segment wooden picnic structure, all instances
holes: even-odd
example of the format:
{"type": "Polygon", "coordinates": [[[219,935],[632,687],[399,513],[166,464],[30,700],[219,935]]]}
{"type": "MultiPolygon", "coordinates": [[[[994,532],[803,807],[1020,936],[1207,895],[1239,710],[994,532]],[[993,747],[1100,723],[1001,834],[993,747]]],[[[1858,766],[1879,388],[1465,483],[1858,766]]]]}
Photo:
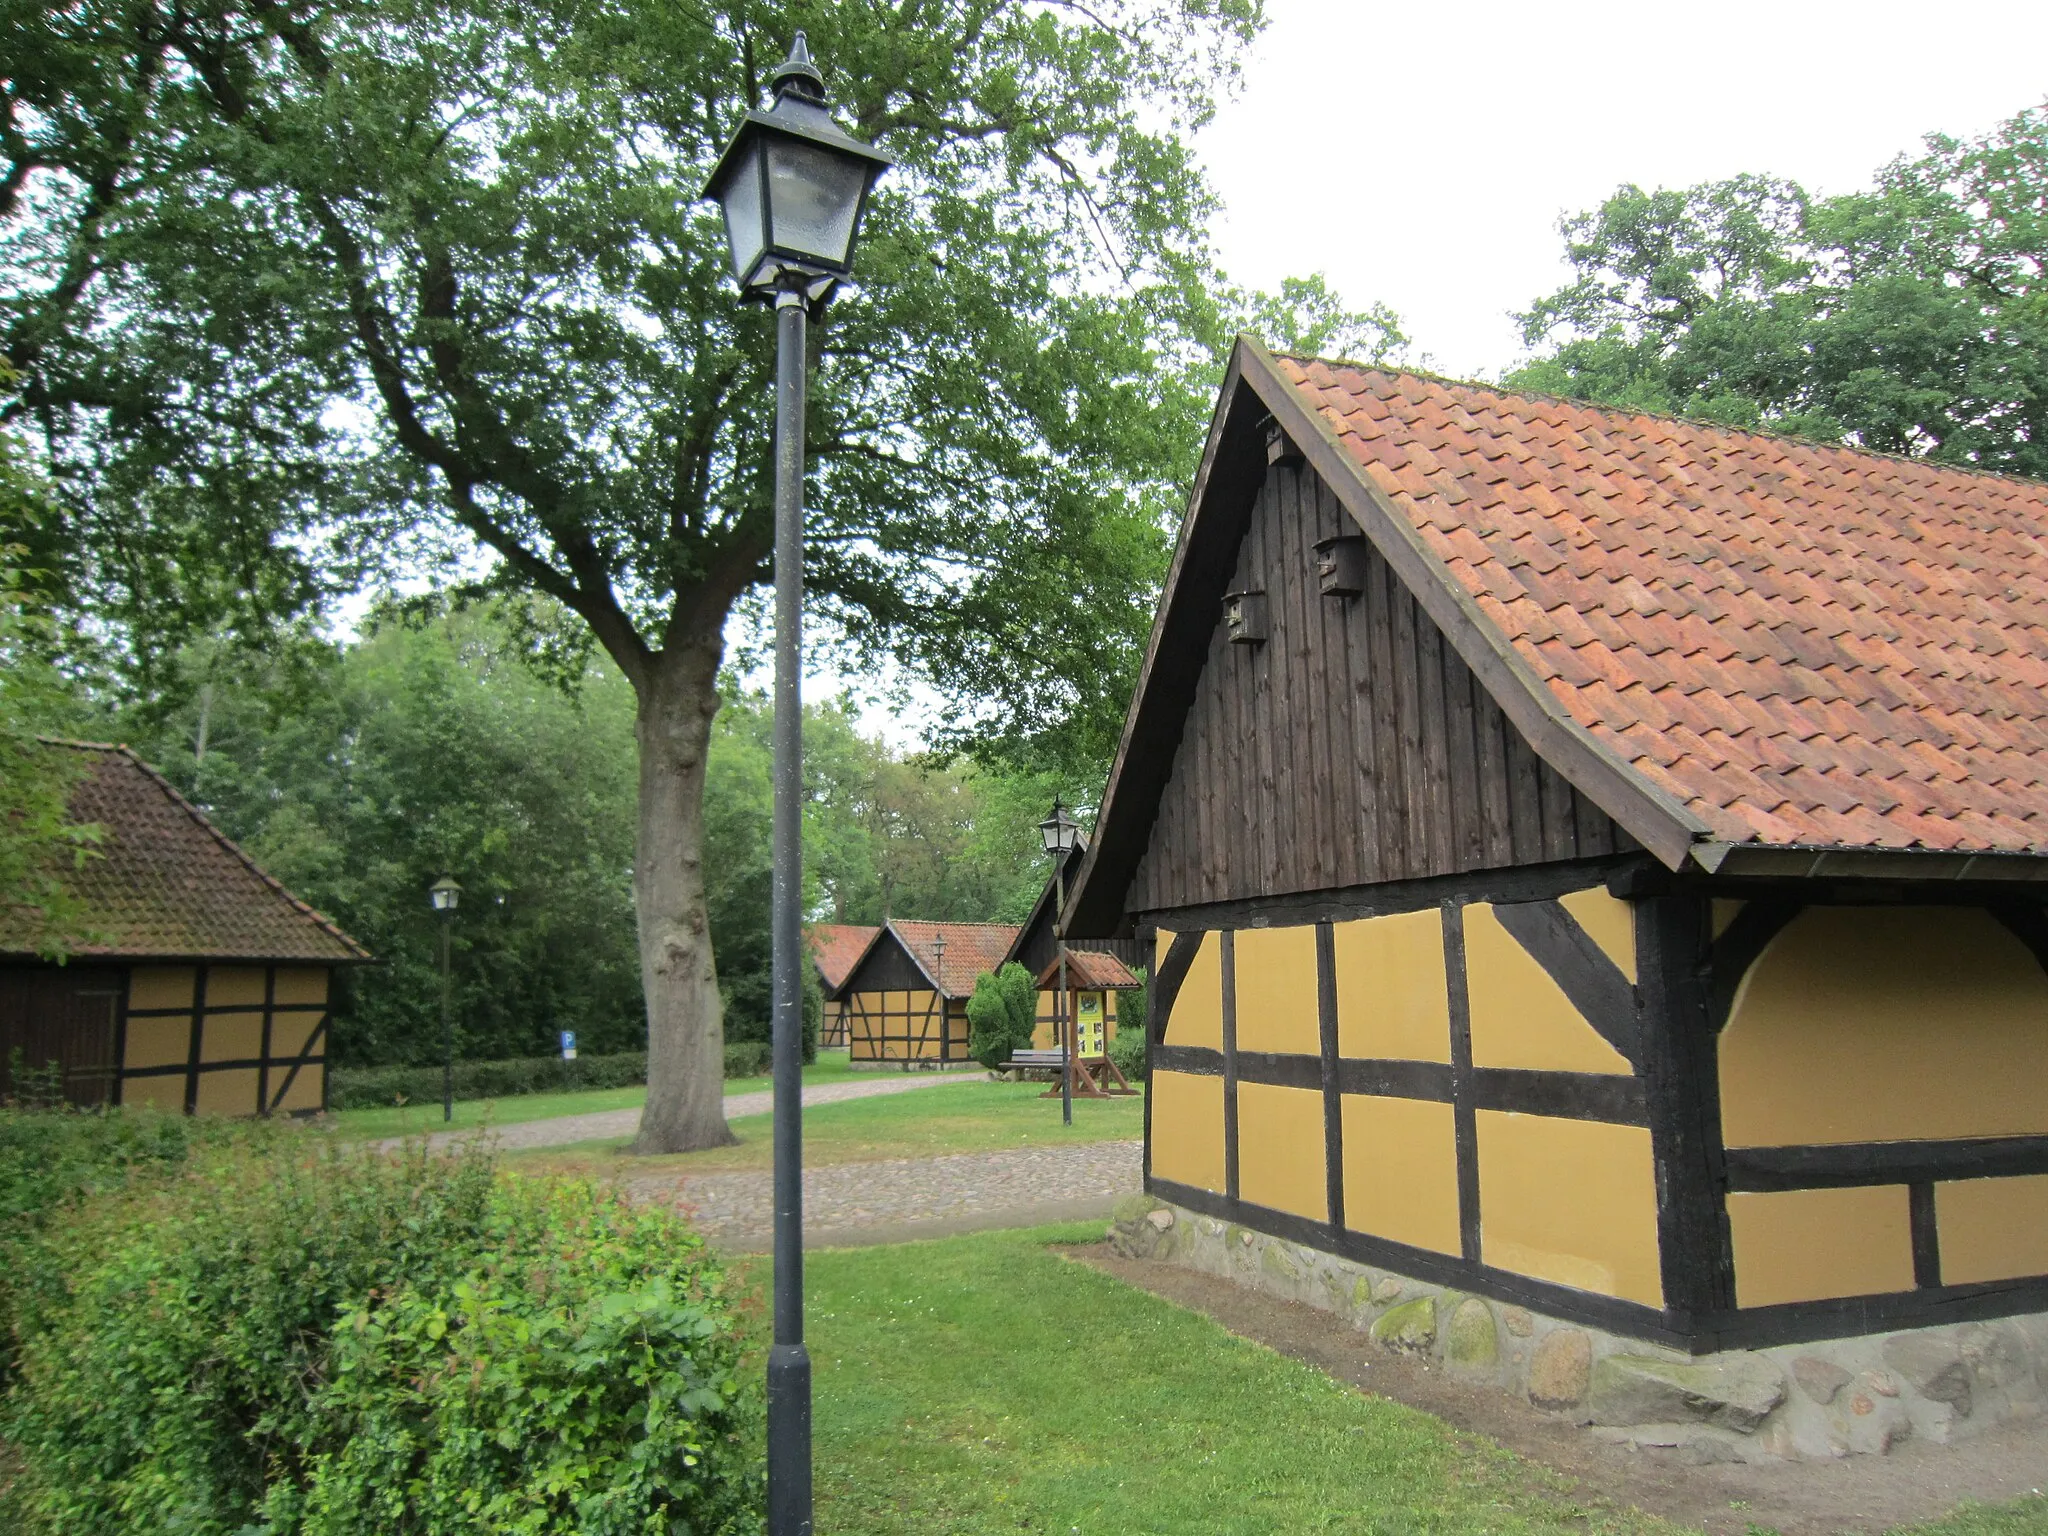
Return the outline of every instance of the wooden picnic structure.
{"type": "Polygon", "coordinates": [[[62,965],[40,958],[21,914],[0,903],[0,1094],[15,1094],[11,1061],[41,1072],[54,1062],[64,1099],[78,1106],[151,1104],[187,1113],[311,1115],[325,1107],[329,1012],[336,972],[371,959],[364,948],[272,878],[161,776],[124,746],[48,741],[45,749],[73,757],[81,771],[68,802],[72,820],[102,830],[91,858],[67,878],[84,908],[80,935],[62,965]]]}
{"type": "Polygon", "coordinates": [[[2048,487],[1953,467],[1268,351],[1241,338],[1229,365],[1091,847],[1070,902],[1069,934],[1137,940],[1151,957],[1145,1187],[1184,1208],[1435,1284],[1692,1351],[1767,1345],[2048,1309],[2048,487]]]}

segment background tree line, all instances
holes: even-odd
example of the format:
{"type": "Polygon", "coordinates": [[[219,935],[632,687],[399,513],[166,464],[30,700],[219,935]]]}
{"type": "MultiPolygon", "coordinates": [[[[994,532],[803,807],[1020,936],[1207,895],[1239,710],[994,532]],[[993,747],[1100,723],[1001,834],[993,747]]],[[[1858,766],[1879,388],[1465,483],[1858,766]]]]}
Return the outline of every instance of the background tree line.
{"type": "MultiPolygon", "coordinates": [[[[376,609],[355,641],[249,649],[226,639],[190,642],[168,661],[179,682],[164,698],[112,702],[79,685],[42,707],[45,726],[129,742],[289,887],[366,943],[382,963],[355,973],[335,1041],[336,1060],[354,1065],[438,1060],[438,940],[424,892],[443,873],[464,886],[454,937],[459,1053],[478,1059],[552,1053],[558,1029],[573,1029],[587,1052],[645,1047],[631,880],[637,798],[631,689],[604,657],[586,655],[571,672],[535,663],[532,639],[561,622],[541,601],[376,609]]],[[[844,702],[807,709],[806,906],[822,920],[876,923],[886,914],[944,919],[1021,920],[1046,877],[1035,824],[1061,784],[1051,775],[932,760],[863,736],[844,702]]],[[[713,729],[705,792],[708,905],[729,1040],[766,1039],[769,995],[770,719],[767,701],[728,680],[713,729]]]]}

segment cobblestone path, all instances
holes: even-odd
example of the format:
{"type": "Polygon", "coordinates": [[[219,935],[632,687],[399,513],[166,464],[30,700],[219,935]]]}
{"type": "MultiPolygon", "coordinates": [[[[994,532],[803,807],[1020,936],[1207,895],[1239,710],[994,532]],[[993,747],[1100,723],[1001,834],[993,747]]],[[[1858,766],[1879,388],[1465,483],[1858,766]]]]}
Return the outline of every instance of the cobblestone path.
{"type": "MultiPolygon", "coordinates": [[[[637,1107],[517,1123],[491,1129],[492,1144],[500,1150],[519,1150],[630,1136],[637,1132],[641,1112],[637,1107]]],[[[965,1082],[987,1081],[982,1071],[891,1073],[805,1088],[802,1101],[806,1107],[855,1099],[895,1094],[965,1082]]],[[[727,1095],[724,1108],[728,1119],[769,1112],[772,1108],[772,1089],[727,1095]]],[[[428,1139],[429,1147],[438,1147],[478,1134],[474,1129],[433,1133],[428,1139]]],[[[374,1143],[376,1150],[394,1150],[405,1144],[402,1137],[374,1143]]]]}
{"type": "MultiPolygon", "coordinates": [[[[979,1229],[1106,1217],[1117,1197],[1141,1189],[1142,1142],[1127,1141],[834,1165],[806,1169],[804,1179],[805,1247],[813,1248],[903,1241],[979,1229]]],[[[713,1245],[739,1252],[767,1250],[772,1232],[772,1174],[751,1172],[645,1175],[619,1181],[636,1198],[669,1204],[691,1216],[713,1245]]]]}

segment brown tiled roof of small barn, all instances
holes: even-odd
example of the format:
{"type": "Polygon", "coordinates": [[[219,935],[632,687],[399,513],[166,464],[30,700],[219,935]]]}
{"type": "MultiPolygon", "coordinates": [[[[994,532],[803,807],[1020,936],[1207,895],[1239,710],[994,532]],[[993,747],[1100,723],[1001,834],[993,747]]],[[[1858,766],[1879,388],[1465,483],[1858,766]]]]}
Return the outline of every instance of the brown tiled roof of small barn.
{"type": "Polygon", "coordinates": [[[945,995],[957,997],[971,995],[976,975],[999,968],[1019,931],[1015,925],[950,922],[946,923],[896,919],[887,924],[929,976],[942,982],[945,995]],[[943,933],[946,945],[941,976],[936,939],[943,933]]]}
{"type": "MultiPolygon", "coordinates": [[[[290,960],[323,963],[360,962],[370,957],[360,945],[271,877],[165,780],[125,747],[52,741],[49,750],[82,754],[86,766],[69,799],[72,820],[103,829],[93,858],[67,879],[85,908],[85,924],[96,941],[75,946],[81,957],[290,960]]],[[[7,931],[4,909],[0,909],[0,954],[28,952],[24,935],[7,931]]]]}
{"type": "Polygon", "coordinates": [[[1312,359],[1278,357],[1278,369],[1568,713],[1607,751],[1730,843],[2048,853],[2048,487],[1916,460],[1312,359]]]}
{"type": "Polygon", "coordinates": [[[837,924],[814,924],[805,932],[822,982],[827,991],[834,991],[841,985],[879,930],[872,926],[837,924]]]}

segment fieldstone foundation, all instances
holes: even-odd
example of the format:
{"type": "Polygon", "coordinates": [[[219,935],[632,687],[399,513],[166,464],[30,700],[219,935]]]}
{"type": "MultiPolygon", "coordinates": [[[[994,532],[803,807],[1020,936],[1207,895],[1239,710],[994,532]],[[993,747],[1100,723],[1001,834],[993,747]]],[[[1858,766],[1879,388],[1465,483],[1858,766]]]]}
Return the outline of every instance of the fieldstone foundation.
{"type": "Polygon", "coordinates": [[[1120,1254],[1186,1265],[1342,1316],[1384,1348],[1437,1362],[1459,1379],[1493,1384],[1614,1440],[1645,1447],[1674,1448],[1700,1462],[1817,1459],[1884,1453],[1909,1436],[1944,1444],[1999,1423],[2048,1411],[2048,1314],[1696,1356],[1385,1271],[1180,1208],[1144,1194],[1120,1200],[1108,1235],[1120,1254]]]}

